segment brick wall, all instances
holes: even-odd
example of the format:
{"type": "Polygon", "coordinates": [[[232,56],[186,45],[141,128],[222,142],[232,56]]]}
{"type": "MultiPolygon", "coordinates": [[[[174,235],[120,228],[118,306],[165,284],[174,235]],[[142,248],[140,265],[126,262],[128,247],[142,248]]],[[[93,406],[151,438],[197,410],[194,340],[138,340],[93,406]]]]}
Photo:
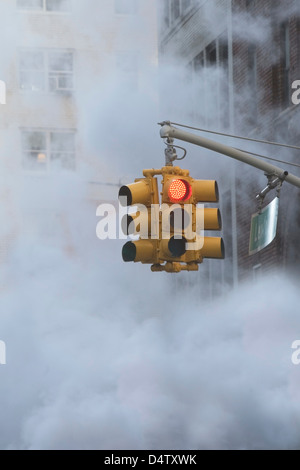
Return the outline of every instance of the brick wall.
{"type": "MultiPolygon", "coordinates": [[[[300,145],[300,134],[299,127],[300,107],[292,105],[291,100],[287,101],[284,90],[285,68],[283,49],[283,24],[288,24],[290,55],[289,86],[291,91],[292,82],[300,79],[300,7],[299,0],[232,0],[233,22],[233,70],[235,133],[249,136],[260,139],[291,143],[300,145]],[[249,68],[251,64],[251,53],[256,46],[256,69],[257,91],[254,96],[253,79],[254,75],[249,68]]],[[[267,180],[261,171],[242,164],[237,164],[237,212],[239,272],[240,278],[250,276],[255,266],[262,265],[262,272],[270,270],[277,266],[298,266],[300,261],[297,248],[300,235],[300,214],[298,207],[299,190],[285,183],[281,195],[277,238],[270,246],[259,253],[252,256],[248,255],[251,215],[257,211],[258,207],[255,195],[266,186],[267,180]]],[[[172,29],[164,33],[160,39],[160,50],[164,60],[173,55],[181,58],[183,64],[187,64],[195,54],[195,44],[197,53],[221,33],[213,28],[205,29],[205,6],[214,2],[208,2],[191,13],[191,18],[184,18],[172,29]]],[[[299,160],[299,152],[287,151],[278,147],[264,146],[254,147],[249,143],[235,141],[237,147],[287,161],[299,160]]],[[[227,3],[223,2],[219,4],[224,14],[220,22],[222,31],[226,28],[227,14],[226,16],[227,3]]],[[[297,175],[297,169],[274,163],[274,164],[297,175]]],[[[274,190],[265,200],[265,204],[271,201],[276,194],[274,190]]]]}
{"type": "MultiPolygon", "coordinates": [[[[255,18],[265,17],[271,28],[271,34],[268,39],[257,46],[257,120],[255,124],[251,116],[251,96],[246,96],[243,102],[240,97],[247,87],[249,59],[249,44],[247,40],[234,39],[234,72],[236,132],[249,133],[251,137],[281,142],[291,143],[291,138],[295,138],[289,131],[290,118],[295,118],[295,108],[290,101],[286,103],[284,93],[284,73],[282,24],[287,23],[289,31],[290,55],[290,70],[289,83],[290,91],[293,80],[300,79],[299,69],[300,65],[300,31],[299,27],[300,23],[296,9],[298,2],[294,0],[281,1],[275,0],[253,0],[249,3],[244,0],[234,0],[233,9],[235,14],[248,11],[255,18]]],[[[299,236],[299,212],[296,202],[292,210],[288,210],[295,198],[299,198],[299,192],[285,182],[281,195],[277,238],[271,245],[259,253],[248,257],[248,250],[251,215],[257,211],[257,203],[254,195],[265,186],[256,170],[244,168],[238,171],[237,193],[238,237],[238,251],[240,274],[242,278],[249,275],[254,267],[261,264],[263,272],[271,270],[276,266],[285,267],[296,267],[300,258],[296,255],[299,236]]],[[[295,153],[276,147],[264,146],[260,148],[261,153],[279,159],[291,161],[297,158],[295,153]]],[[[297,169],[274,162],[274,164],[297,174],[297,169]]],[[[269,203],[276,194],[274,190],[266,199],[265,203],[269,203]]],[[[248,148],[247,143],[243,148],[248,148]]]]}

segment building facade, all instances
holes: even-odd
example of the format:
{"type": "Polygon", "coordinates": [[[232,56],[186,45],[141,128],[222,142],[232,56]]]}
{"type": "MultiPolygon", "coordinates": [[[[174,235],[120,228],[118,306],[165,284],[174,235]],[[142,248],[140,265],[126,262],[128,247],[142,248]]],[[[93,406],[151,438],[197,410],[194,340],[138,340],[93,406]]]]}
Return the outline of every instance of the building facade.
{"type": "MultiPolygon", "coordinates": [[[[157,50],[156,11],[152,2],[142,2],[135,0],[104,0],[100,2],[68,0],[0,0],[2,24],[0,36],[2,53],[0,59],[0,82],[6,85],[6,98],[0,106],[0,159],[2,170],[2,215],[3,219],[0,246],[1,258],[5,258],[13,241],[22,231],[43,232],[43,236],[50,236],[59,224],[64,235],[69,233],[65,215],[72,200],[80,192],[96,206],[102,201],[116,199],[118,181],[109,164],[109,155],[89,144],[89,128],[93,119],[89,115],[89,108],[101,107],[104,96],[103,89],[113,82],[119,94],[126,96],[127,91],[145,87],[143,69],[157,64],[157,50]],[[77,174],[78,186],[73,186],[77,174]]],[[[116,114],[115,103],[107,100],[106,107],[116,114]]],[[[104,123],[98,122],[99,131],[104,123]]]]}
{"type": "MultiPolygon", "coordinates": [[[[160,20],[159,54],[161,63],[176,63],[186,69],[186,81],[193,92],[194,99],[187,103],[189,123],[197,127],[274,142],[279,142],[299,146],[299,107],[292,102],[293,84],[300,79],[300,3],[296,0],[221,0],[201,1],[165,0],[163,8],[159,13],[160,20]]],[[[260,171],[240,163],[228,164],[228,171],[224,171],[224,162],[214,169],[222,190],[224,233],[228,256],[225,265],[225,273],[231,272],[233,284],[250,276],[256,277],[278,266],[298,269],[299,261],[297,246],[299,235],[299,210],[296,202],[299,196],[296,188],[284,183],[280,196],[279,218],[277,237],[271,245],[259,253],[249,256],[249,240],[251,215],[257,212],[258,206],[255,196],[267,185],[267,179],[260,171]]],[[[296,163],[299,159],[299,151],[288,148],[276,147],[230,139],[224,136],[221,142],[258,154],[276,158],[285,162],[296,163]]],[[[297,175],[298,168],[282,163],[272,163],[297,175]]],[[[271,201],[277,194],[274,190],[264,201],[264,205],[271,201]]],[[[228,157],[219,157],[223,160],[228,157]]]]}

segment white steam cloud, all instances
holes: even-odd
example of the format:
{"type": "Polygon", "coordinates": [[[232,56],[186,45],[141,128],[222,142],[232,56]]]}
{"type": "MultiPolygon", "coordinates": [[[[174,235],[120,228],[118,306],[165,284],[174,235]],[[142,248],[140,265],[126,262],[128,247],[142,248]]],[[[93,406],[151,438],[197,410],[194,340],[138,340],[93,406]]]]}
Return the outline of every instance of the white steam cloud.
{"type": "MultiPolygon", "coordinates": [[[[142,64],[143,87],[137,91],[125,89],[116,76],[87,73],[77,90],[78,126],[84,134],[84,145],[88,150],[86,160],[75,173],[55,173],[42,179],[28,179],[6,158],[1,161],[0,238],[7,248],[0,258],[0,339],[6,342],[7,364],[0,367],[0,449],[285,449],[298,448],[300,440],[300,367],[292,364],[292,342],[300,338],[299,305],[300,298],[297,282],[282,273],[270,275],[255,283],[248,282],[220,299],[208,300],[204,275],[200,293],[197,274],[191,273],[181,276],[150,272],[149,266],[121,262],[122,241],[101,241],[96,238],[96,208],[87,201],[86,181],[93,177],[115,182],[115,174],[121,177],[142,176],[142,168],[163,166],[163,147],[158,135],[157,121],[170,117],[184,123],[195,110],[187,106],[185,90],[190,98],[197,89],[183,87],[185,73],[171,64],[158,73],[155,60],[142,64]],[[24,215],[29,206],[31,217],[24,215]]],[[[81,25],[87,2],[78,2],[73,31],[83,31],[93,42],[102,39],[101,29],[105,16],[105,9],[87,26],[81,25]]],[[[223,173],[228,161],[210,155],[201,160],[201,177],[216,177],[215,171],[223,173]]],[[[11,156],[14,146],[12,130],[17,123],[8,123],[7,155],[11,156]]],[[[10,54],[5,53],[0,62],[5,80],[11,65],[10,54]]],[[[133,29],[129,26],[114,36],[117,45],[133,29]]],[[[43,47],[42,39],[37,35],[30,37],[31,47],[43,47]]],[[[140,22],[137,30],[146,32],[141,45],[148,43],[146,23],[140,22]]],[[[190,159],[191,167],[198,171],[199,161],[190,159]]],[[[189,148],[192,155],[207,154],[189,148]]],[[[9,27],[4,35],[18,34],[9,27]]],[[[213,89],[206,98],[213,103],[213,89]]],[[[223,76],[223,71],[214,70],[213,74],[223,76]]]]}
{"type": "Polygon", "coordinates": [[[299,335],[298,301],[299,297],[297,286],[282,276],[275,276],[260,284],[244,286],[224,300],[208,303],[182,291],[176,299],[162,276],[156,278],[143,267],[123,268],[107,246],[107,260],[95,245],[82,262],[65,258],[58,250],[49,252],[44,248],[35,249],[25,245],[16,261],[23,275],[15,281],[14,293],[2,295],[1,332],[8,346],[8,364],[1,371],[1,448],[57,449],[198,449],[232,449],[297,448],[300,435],[300,406],[299,393],[300,369],[291,362],[291,344],[299,335]],[[25,248],[30,258],[30,272],[24,254],[25,248]],[[115,267],[108,268],[111,261],[115,267]]]}

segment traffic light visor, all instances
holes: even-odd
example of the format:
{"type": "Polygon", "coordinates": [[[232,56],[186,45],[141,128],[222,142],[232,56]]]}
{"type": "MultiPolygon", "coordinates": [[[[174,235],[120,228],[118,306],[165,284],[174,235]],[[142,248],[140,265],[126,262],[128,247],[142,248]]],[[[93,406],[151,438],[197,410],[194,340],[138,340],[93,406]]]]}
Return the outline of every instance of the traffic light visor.
{"type": "Polygon", "coordinates": [[[225,248],[224,243],[222,238],[212,237],[205,237],[203,246],[201,250],[201,254],[203,258],[220,259],[224,259],[225,257],[225,248]]]}
{"type": "Polygon", "coordinates": [[[128,206],[133,205],[137,203],[147,206],[151,204],[151,197],[152,189],[151,191],[150,181],[146,179],[142,179],[134,183],[126,186],[122,186],[119,191],[119,201],[122,206],[128,206]]]}
{"type": "Polygon", "coordinates": [[[218,185],[216,181],[212,180],[194,180],[193,185],[193,197],[195,202],[218,202],[219,200],[219,194],[218,185]]]}
{"type": "MultiPolygon", "coordinates": [[[[130,188],[127,186],[122,186],[119,191],[119,197],[121,204],[121,205],[125,205],[123,202],[123,199],[120,198],[126,198],[126,205],[128,205],[129,207],[132,203],[132,194],[130,188]]],[[[124,200],[125,202],[125,199],[124,200]]]]}
{"type": "Polygon", "coordinates": [[[156,241],[152,240],[140,240],[132,242],[127,242],[123,247],[122,252],[123,262],[141,262],[146,264],[155,263],[156,259],[156,241]]]}

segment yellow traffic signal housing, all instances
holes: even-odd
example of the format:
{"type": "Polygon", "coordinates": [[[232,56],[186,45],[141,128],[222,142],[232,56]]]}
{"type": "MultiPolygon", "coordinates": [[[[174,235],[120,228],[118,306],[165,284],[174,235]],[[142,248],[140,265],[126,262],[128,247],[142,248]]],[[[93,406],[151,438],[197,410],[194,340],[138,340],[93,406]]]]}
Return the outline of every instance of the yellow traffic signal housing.
{"type": "Polygon", "coordinates": [[[204,230],[217,231],[222,229],[222,223],[220,211],[218,208],[198,208],[197,206],[196,213],[198,217],[198,220],[203,220],[204,227],[204,230]]]}
{"type": "Polygon", "coordinates": [[[222,226],[220,211],[216,208],[212,208],[196,207],[199,202],[206,202],[213,203],[219,201],[219,194],[217,182],[213,180],[196,180],[192,178],[187,170],[182,170],[177,167],[164,167],[162,170],[163,177],[162,200],[162,240],[160,244],[159,257],[161,262],[163,261],[184,264],[184,269],[197,270],[196,266],[203,261],[203,258],[213,258],[220,259],[224,258],[224,244],[222,239],[217,237],[203,237],[203,230],[220,230],[222,226]],[[169,215],[169,219],[167,222],[165,214],[169,215]]]}
{"type": "Polygon", "coordinates": [[[154,195],[154,180],[157,186],[157,178],[144,178],[142,179],[136,179],[134,183],[126,186],[122,186],[119,191],[119,200],[122,206],[130,206],[136,204],[142,204],[146,206],[150,206],[153,202],[152,200],[154,195]]]}
{"type": "Polygon", "coordinates": [[[218,237],[204,237],[204,241],[203,246],[200,250],[201,258],[220,259],[224,259],[225,255],[225,248],[224,243],[222,238],[218,237]]]}
{"type": "Polygon", "coordinates": [[[121,226],[123,233],[129,236],[130,235],[140,234],[142,238],[147,238],[151,233],[151,211],[138,211],[134,214],[128,214],[123,217],[121,222],[121,226]]]}
{"type": "Polygon", "coordinates": [[[197,203],[214,203],[219,201],[219,194],[217,182],[208,180],[196,180],[189,176],[189,170],[183,170],[178,167],[167,166],[159,170],[143,170],[144,178],[136,179],[134,183],[120,188],[119,195],[120,203],[124,206],[137,206],[136,214],[127,214],[122,221],[123,232],[127,235],[139,235],[139,240],[127,242],[124,246],[122,252],[123,260],[127,262],[131,261],[152,264],[152,271],[180,272],[182,270],[196,271],[205,258],[211,258],[220,259],[224,258],[224,244],[222,238],[216,237],[209,237],[202,235],[205,230],[214,231],[221,230],[222,224],[220,212],[218,208],[197,207],[197,203]],[[159,205],[159,195],[156,175],[162,175],[161,205],[159,205]]]}
{"type": "Polygon", "coordinates": [[[123,261],[128,262],[141,262],[144,264],[155,264],[157,261],[157,246],[158,242],[155,240],[138,240],[136,241],[127,242],[123,247],[122,253],[123,261]]]}
{"type": "Polygon", "coordinates": [[[133,206],[137,206],[137,212],[134,214],[126,214],[121,221],[121,227],[125,235],[140,235],[140,240],[127,242],[123,247],[122,252],[122,257],[125,262],[141,262],[147,264],[153,264],[157,263],[157,239],[151,239],[151,234],[153,230],[151,215],[152,207],[159,205],[159,200],[157,178],[150,176],[144,178],[136,179],[134,183],[126,186],[122,186],[119,191],[119,200],[121,205],[125,207],[133,206]]]}

